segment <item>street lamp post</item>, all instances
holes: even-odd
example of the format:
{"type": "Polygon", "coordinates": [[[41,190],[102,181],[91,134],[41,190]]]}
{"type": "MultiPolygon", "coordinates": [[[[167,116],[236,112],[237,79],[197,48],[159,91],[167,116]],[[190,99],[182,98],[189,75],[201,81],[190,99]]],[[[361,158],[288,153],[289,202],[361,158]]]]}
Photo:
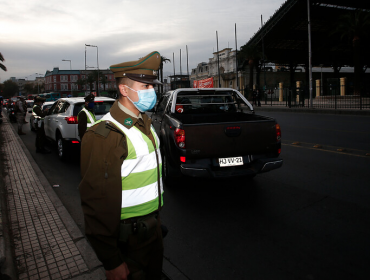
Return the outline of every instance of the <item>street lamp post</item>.
{"type": "Polygon", "coordinates": [[[62,59],[62,61],[69,61],[70,63],[70,70],[72,70],[71,67],[71,60],[68,60],[62,59]]]}
{"type": "Polygon", "coordinates": [[[321,75],[320,88],[321,96],[323,96],[323,75],[322,70],[323,64],[320,64],[321,68],[321,75]]]}
{"type": "MultiPolygon", "coordinates": [[[[85,44],[85,46],[90,47],[96,47],[97,49],[97,66],[98,72],[97,79],[98,77],[97,86],[97,96],[99,96],[99,69],[98,54],[98,46],[93,45],[85,44]]],[[[86,59],[86,52],[85,54],[85,61],[86,59]]],[[[85,68],[86,66],[86,60],[85,62],[85,68]]]]}
{"type": "MultiPolygon", "coordinates": [[[[38,96],[40,94],[39,87],[39,81],[37,79],[38,91],[38,96]]],[[[43,74],[35,73],[37,75],[41,75],[43,74]]]]}

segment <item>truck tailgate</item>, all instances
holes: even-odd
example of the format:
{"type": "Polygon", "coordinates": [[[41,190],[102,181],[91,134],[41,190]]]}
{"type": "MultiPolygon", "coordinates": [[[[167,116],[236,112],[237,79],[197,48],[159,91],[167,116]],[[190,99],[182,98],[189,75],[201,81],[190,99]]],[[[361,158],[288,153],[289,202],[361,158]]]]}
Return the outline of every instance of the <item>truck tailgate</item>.
{"type": "Polygon", "coordinates": [[[269,120],[259,120],[257,121],[231,123],[205,124],[192,124],[184,125],[184,127],[186,138],[186,154],[188,158],[229,157],[255,154],[271,152],[276,148],[276,134],[275,121],[269,120]]]}

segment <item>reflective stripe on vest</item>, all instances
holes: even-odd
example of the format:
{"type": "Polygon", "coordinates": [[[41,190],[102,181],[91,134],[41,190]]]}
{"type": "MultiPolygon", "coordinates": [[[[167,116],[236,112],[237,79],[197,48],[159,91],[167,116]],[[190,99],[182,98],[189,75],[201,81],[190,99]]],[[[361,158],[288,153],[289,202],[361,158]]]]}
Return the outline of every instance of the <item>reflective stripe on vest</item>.
{"type": "Polygon", "coordinates": [[[161,188],[161,206],[163,206],[163,195],[162,170],[161,154],[159,148],[159,139],[152,126],[151,131],[157,148],[155,149],[151,140],[136,127],[128,129],[119,123],[108,113],[99,121],[110,121],[116,125],[126,136],[128,155],[121,166],[122,188],[121,219],[147,215],[158,209],[159,204],[158,185],[159,180],[161,188]],[[158,167],[160,177],[158,180],[158,167]]]}
{"type": "Polygon", "coordinates": [[[34,105],[32,109],[32,115],[33,115],[35,119],[40,119],[42,120],[45,119],[39,116],[34,112],[34,108],[37,107],[38,107],[38,105],[34,105]]]}
{"type": "Polygon", "coordinates": [[[78,115],[83,111],[84,111],[87,117],[87,129],[91,127],[96,123],[96,119],[94,114],[93,113],[89,111],[84,107],[79,113],[78,115]]]}

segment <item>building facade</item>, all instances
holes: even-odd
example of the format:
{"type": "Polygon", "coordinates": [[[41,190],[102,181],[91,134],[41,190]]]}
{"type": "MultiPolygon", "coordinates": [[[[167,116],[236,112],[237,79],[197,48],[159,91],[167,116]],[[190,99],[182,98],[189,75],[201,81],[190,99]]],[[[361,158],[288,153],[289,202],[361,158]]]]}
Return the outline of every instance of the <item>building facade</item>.
{"type": "MultiPolygon", "coordinates": [[[[210,58],[208,63],[204,62],[199,63],[197,67],[192,70],[190,78],[192,85],[194,81],[210,78],[213,78],[214,87],[219,87],[232,88],[237,89],[237,85],[236,58],[236,51],[230,48],[226,48],[218,52],[214,52],[212,58],[210,58]]],[[[238,73],[239,80],[241,75],[238,73]]]]}
{"type": "Polygon", "coordinates": [[[92,70],[60,70],[57,66],[51,71],[46,71],[45,78],[45,92],[59,92],[63,95],[69,95],[76,96],[83,91],[83,95],[90,93],[97,94],[99,91],[99,95],[110,90],[115,90],[116,86],[114,77],[113,73],[109,70],[99,70],[99,74],[102,75],[99,79],[99,84],[97,89],[96,81],[97,79],[93,78],[96,71],[92,70]]]}

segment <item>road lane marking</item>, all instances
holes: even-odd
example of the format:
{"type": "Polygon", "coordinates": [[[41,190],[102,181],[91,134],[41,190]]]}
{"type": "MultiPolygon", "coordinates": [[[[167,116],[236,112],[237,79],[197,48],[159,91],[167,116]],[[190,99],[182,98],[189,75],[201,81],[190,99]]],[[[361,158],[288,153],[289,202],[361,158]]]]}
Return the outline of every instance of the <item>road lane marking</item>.
{"type": "Polygon", "coordinates": [[[290,144],[288,143],[282,143],[283,146],[288,146],[302,148],[313,150],[317,150],[339,154],[353,156],[366,158],[370,158],[370,154],[365,151],[361,150],[351,149],[339,148],[331,146],[315,145],[311,143],[306,143],[298,142],[300,144],[294,144],[297,143],[297,142],[294,142],[290,144]],[[333,150],[327,149],[329,148],[334,148],[333,150]],[[306,145],[301,145],[304,144],[306,145]]]}

